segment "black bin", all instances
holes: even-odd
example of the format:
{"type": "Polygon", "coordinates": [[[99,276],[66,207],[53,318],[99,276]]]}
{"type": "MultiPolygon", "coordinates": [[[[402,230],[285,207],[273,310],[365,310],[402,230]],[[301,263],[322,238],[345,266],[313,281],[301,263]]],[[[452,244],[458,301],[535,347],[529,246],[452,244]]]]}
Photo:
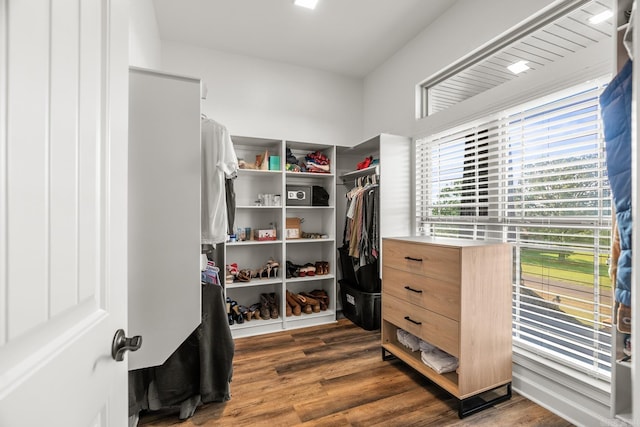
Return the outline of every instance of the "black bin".
{"type": "Polygon", "coordinates": [[[339,280],[342,305],[342,311],[345,317],[352,321],[355,324],[366,330],[378,330],[381,326],[381,292],[365,292],[357,289],[345,280],[339,280]]]}

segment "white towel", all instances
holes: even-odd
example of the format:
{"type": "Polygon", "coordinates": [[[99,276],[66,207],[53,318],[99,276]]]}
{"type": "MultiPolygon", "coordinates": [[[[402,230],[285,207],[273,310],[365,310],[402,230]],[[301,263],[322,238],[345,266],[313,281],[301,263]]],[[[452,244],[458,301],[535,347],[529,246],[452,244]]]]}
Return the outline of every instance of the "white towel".
{"type": "Polygon", "coordinates": [[[409,349],[414,352],[420,350],[419,342],[419,338],[410,333],[406,331],[401,329],[397,329],[397,339],[401,344],[409,349]]]}
{"type": "Polygon", "coordinates": [[[420,351],[428,353],[428,352],[432,352],[434,350],[438,348],[429,343],[423,340],[420,340],[419,347],[420,351]]]}
{"type": "Polygon", "coordinates": [[[437,348],[429,352],[421,352],[421,359],[424,363],[435,371],[440,374],[454,371],[458,366],[458,359],[455,357],[437,348]]]}

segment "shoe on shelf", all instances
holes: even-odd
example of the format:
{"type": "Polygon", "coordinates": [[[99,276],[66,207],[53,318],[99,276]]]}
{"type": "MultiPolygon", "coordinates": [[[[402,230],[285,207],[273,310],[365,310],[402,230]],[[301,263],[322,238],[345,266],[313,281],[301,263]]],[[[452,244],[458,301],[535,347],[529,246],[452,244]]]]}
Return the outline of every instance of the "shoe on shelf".
{"type": "Polygon", "coordinates": [[[318,300],[320,304],[320,309],[323,311],[327,310],[329,305],[329,297],[326,291],[322,289],[317,289],[310,292],[310,296],[318,300]]]}
{"type": "Polygon", "coordinates": [[[296,299],[301,302],[301,305],[303,305],[305,313],[310,314],[311,312],[316,313],[321,312],[320,305],[318,300],[307,295],[308,294],[300,293],[296,295],[296,299]]]}
{"type": "Polygon", "coordinates": [[[237,276],[237,280],[241,282],[248,282],[250,281],[252,276],[252,272],[247,269],[243,269],[238,272],[237,276]]]}
{"type": "Polygon", "coordinates": [[[289,278],[296,277],[300,277],[300,266],[295,264],[294,263],[290,261],[286,261],[286,277],[289,278]]]}
{"type": "Polygon", "coordinates": [[[267,277],[271,277],[271,273],[273,272],[273,277],[276,278],[277,276],[278,271],[279,267],[279,263],[271,258],[267,261],[266,265],[267,271],[267,277]]]}
{"type": "Polygon", "coordinates": [[[244,321],[250,321],[252,318],[253,314],[246,306],[240,305],[239,304],[238,309],[242,316],[244,321]]]}
{"type": "Polygon", "coordinates": [[[306,314],[311,314],[313,311],[312,307],[308,302],[308,300],[299,294],[292,294],[293,298],[297,301],[301,308],[301,312],[303,312],[306,314]]]}
{"type": "Polygon", "coordinates": [[[261,294],[260,297],[260,308],[259,312],[262,319],[267,320],[271,318],[270,311],[271,313],[270,306],[270,302],[268,297],[267,294],[261,294]]]}
{"type": "Polygon", "coordinates": [[[233,308],[238,303],[236,301],[232,301],[228,296],[226,299],[226,304],[227,312],[228,322],[230,326],[234,324],[235,322],[235,317],[234,313],[233,308]]]}
{"type": "Polygon", "coordinates": [[[260,303],[258,303],[251,305],[248,309],[251,317],[254,319],[258,320],[262,320],[262,318],[260,314],[260,307],[261,307],[260,303]]]}
{"type": "Polygon", "coordinates": [[[314,265],[310,263],[305,264],[299,268],[299,276],[301,277],[310,276],[314,276],[316,273],[316,269],[314,265]]]}
{"type": "Polygon", "coordinates": [[[238,267],[237,263],[234,263],[226,265],[226,267],[228,274],[235,277],[238,273],[238,267]]]}
{"type": "Polygon", "coordinates": [[[292,293],[291,292],[287,290],[286,293],[286,299],[287,305],[291,307],[292,314],[296,316],[300,316],[302,311],[302,309],[300,303],[294,298],[292,293]]]}
{"type": "Polygon", "coordinates": [[[279,317],[279,307],[278,309],[279,304],[277,296],[275,293],[271,293],[267,295],[269,300],[270,308],[270,315],[272,319],[275,319],[279,317]]]}
{"type": "Polygon", "coordinates": [[[290,304],[285,299],[285,303],[286,317],[288,317],[292,316],[292,308],[290,304]]]}

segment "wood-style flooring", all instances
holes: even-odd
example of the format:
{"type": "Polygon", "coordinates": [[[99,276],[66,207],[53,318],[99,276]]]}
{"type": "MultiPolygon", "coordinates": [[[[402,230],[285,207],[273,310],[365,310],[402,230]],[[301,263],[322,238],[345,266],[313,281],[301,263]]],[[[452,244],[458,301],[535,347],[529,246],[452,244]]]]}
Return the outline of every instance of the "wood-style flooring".
{"type": "Polygon", "coordinates": [[[232,398],[228,402],[206,404],[199,407],[192,418],[181,422],[178,418],[178,409],[143,413],[138,426],[416,426],[521,426],[568,427],[570,423],[516,393],[507,401],[459,420],[457,400],[396,359],[383,362],[380,344],[380,332],[363,330],[346,319],[341,319],[335,324],[287,331],[255,337],[236,339],[233,380],[231,384],[232,398]]]}

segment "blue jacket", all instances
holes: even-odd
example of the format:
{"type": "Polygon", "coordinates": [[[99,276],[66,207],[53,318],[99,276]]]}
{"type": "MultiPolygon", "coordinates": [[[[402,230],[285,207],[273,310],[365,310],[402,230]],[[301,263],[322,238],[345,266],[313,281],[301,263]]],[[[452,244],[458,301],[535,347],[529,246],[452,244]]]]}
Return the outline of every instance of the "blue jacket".
{"type": "Polygon", "coordinates": [[[618,261],[617,274],[615,286],[615,300],[625,305],[631,306],[631,257],[632,249],[631,245],[632,229],[631,205],[632,201],[631,162],[631,111],[632,89],[632,63],[630,59],[614,78],[600,96],[600,100],[606,146],[608,176],[615,208],[617,224],[620,241],[620,255],[618,261]]]}

